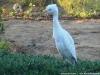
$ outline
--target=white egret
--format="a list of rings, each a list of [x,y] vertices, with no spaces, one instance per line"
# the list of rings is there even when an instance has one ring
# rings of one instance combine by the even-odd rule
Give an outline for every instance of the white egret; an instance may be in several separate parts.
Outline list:
[[[60,24],[59,20],[58,19],[58,8],[56,4],[51,4],[47,6],[45,10],[47,13],[53,16],[53,36],[56,46],[56,47],[58,51],[64,59],[73,64],[76,64],[77,60],[75,46],[74,41],[70,34],[64,29],[63,28]]]

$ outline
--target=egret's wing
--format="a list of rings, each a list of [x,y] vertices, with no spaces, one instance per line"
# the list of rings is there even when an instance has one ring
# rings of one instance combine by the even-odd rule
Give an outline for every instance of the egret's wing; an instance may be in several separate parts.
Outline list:
[[[76,54],[74,42],[71,36],[68,32],[61,28],[59,29],[55,28],[57,29],[54,29],[53,36],[55,40],[56,46],[60,54],[64,57],[69,58],[74,57],[76,60]]]
[[[66,31],[64,29],[64,35],[65,35],[63,39],[64,39],[64,43],[66,47],[69,51],[73,57],[75,57],[76,60],[77,58],[76,57],[76,53],[74,41],[70,34]]]
[[[70,51],[68,50],[64,41],[66,41],[62,38],[64,37],[59,37],[55,39],[56,47],[58,51],[63,57],[63,58],[67,58],[65,57],[69,58],[71,55]]]
[[[69,36],[70,35],[66,36],[66,32],[65,32],[61,30],[57,32],[54,36],[55,41],[56,45],[57,48],[59,52],[63,57],[67,57],[68,58],[72,56],[73,56],[71,51],[70,50],[70,46],[71,48],[70,44],[71,45]]]

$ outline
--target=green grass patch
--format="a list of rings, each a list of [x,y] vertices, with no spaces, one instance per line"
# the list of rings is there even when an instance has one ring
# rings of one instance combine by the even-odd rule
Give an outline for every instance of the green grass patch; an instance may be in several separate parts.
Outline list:
[[[9,50],[10,48],[10,44],[7,40],[0,38],[0,52],[4,52],[8,51],[7,52],[11,50]]]
[[[100,72],[100,61],[90,62],[92,61],[86,61],[78,60],[78,64],[75,66],[74,67],[67,63],[67,62],[65,63],[62,59],[58,59],[54,57],[48,56],[37,56],[26,54],[18,53],[14,53],[0,52],[0,75],[61,75],[61,73],[73,73],[73,72],[78,74],[78,73],[82,72],[81,73],[91,72],[95,73],[93,72]]]

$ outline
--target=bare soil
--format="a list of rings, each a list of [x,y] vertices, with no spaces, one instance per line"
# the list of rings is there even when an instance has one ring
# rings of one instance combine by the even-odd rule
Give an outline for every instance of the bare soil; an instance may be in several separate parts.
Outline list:
[[[4,22],[5,24],[6,29],[5,30],[4,37],[8,40],[13,44],[13,51],[29,53],[36,55],[36,54],[49,55],[53,55],[58,57],[60,56],[59,53],[58,53],[52,38],[52,21],[37,21],[21,20],[9,20]],[[75,21],[69,20],[62,20],[61,23],[64,28],[71,34],[75,41],[75,42],[77,53],[78,58],[92,60],[100,60],[100,19],[95,19],[97,20],[92,19],[90,20],[73,20]]]

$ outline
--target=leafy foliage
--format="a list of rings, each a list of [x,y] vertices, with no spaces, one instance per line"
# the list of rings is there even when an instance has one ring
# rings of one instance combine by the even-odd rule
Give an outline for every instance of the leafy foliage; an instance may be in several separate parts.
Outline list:
[[[72,66],[69,64],[65,62],[64,63],[62,59],[58,59],[53,57],[47,56],[39,56],[41,55],[35,56],[26,54],[16,53],[4,53],[0,52],[0,67],[3,67],[1,68],[0,69],[0,74],[3,75],[12,75],[10,74],[15,75],[61,75],[61,73],[70,73],[74,72],[78,74],[78,73],[82,72],[80,73],[91,72],[100,72],[100,63],[99,61],[97,62],[85,61],[77,60],[79,61],[77,65],[76,66]]]
[[[35,4],[35,1],[37,0],[21,0],[21,3],[28,6],[30,3]]]
[[[90,17],[94,17],[96,14],[96,16],[100,15],[100,0],[8,0],[5,2],[9,4],[6,5],[10,5],[9,6],[13,4],[19,3],[21,5],[23,12],[19,14],[16,14],[13,10],[8,7],[9,11],[10,10],[9,12],[6,8],[6,10],[9,14],[9,15],[4,11],[6,15],[13,17],[16,17],[16,15],[21,17],[22,19],[23,16],[28,17],[26,16],[31,16],[32,18],[31,14],[32,16],[32,12],[30,12],[30,8],[31,10],[35,10],[41,12],[42,9],[43,11],[44,7],[45,6],[52,3],[57,3],[58,1],[58,4],[62,7],[63,7],[67,14],[72,16],[85,18]],[[29,3],[31,3],[37,7],[34,9],[32,6],[32,9],[31,9],[29,5],[31,4]],[[5,5],[0,5],[3,6]],[[29,12],[28,14],[26,13]],[[3,0],[2,1],[3,3]]]
[[[43,5],[45,2],[45,0],[9,0],[9,3],[21,3],[19,4],[28,6],[30,3],[35,4],[39,6],[43,6]]]
[[[3,32],[4,30],[4,25],[2,21],[1,14],[2,16],[2,8],[0,8],[0,32]]]
[[[2,8],[0,6],[0,20],[1,20]]]
[[[70,15],[80,17],[84,17],[82,18],[88,17],[92,17],[90,16],[96,15],[98,9],[99,10],[100,8],[100,0],[58,0],[59,5],[63,7],[66,12]],[[99,12],[100,12],[100,11],[99,11]]]
[[[8,52],[10,48],[10,44],[8,43],[9,42],[3,39],[0,39],[0,52]]]

